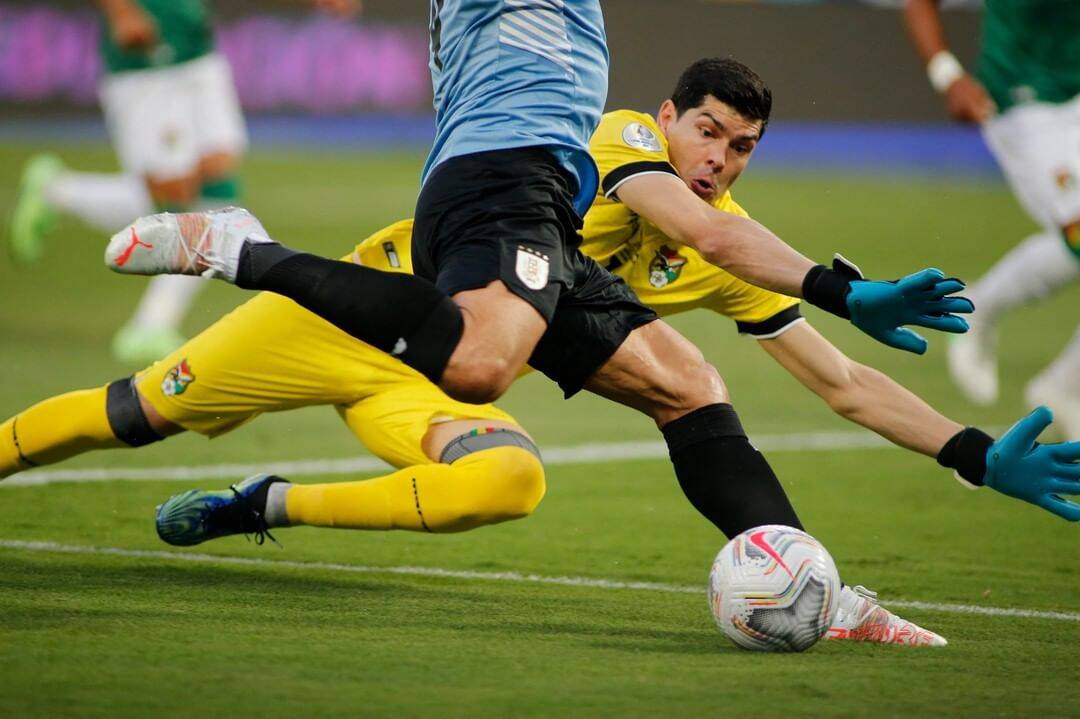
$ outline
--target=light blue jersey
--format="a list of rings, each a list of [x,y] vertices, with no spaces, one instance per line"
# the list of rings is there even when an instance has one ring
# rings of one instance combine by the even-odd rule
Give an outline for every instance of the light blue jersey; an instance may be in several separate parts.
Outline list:
[[[544,146],[578,179],[578,189],[574,203],[583,216],[594,198],[598,184],[598,171],[588,152],[588,144],[603,111],[607,91],[608,53],[599,0],[431,0],[431,26],[430,67],[433,81],[437,126],[436,139],[424,171],[425,182],[432,169],[449,158],[480,152],[512,148]]]

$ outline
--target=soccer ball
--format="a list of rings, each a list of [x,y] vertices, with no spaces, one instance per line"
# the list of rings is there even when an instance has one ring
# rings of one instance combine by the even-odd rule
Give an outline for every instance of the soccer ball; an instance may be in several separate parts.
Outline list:
[[[709,579],[708,598],[716,623],[726,636],[740,647],[760,651],[804,651],[816,643],[829,629],[837,611],[841,585],[834,562],[823,546],[805,532],[783,525],[767,525],[750,529],[737,536],[724,546],[714,560]]]

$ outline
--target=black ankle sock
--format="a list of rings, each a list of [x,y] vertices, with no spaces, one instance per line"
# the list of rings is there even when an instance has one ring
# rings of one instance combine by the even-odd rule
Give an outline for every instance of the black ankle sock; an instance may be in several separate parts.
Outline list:
[[[459,307],[430,282],[409,274],[383,271],[295,251],[276,243],[248,244],[241,251],[236,284],[242,288],[269,291],[288,297],[354,337],[396,356],[437,384],[463,332],[464,321]]]
[[[680,486],[694,507],[730,538],[752,527],[769,524],[780,524],[802,529],[801,524],[780,483],[761,453],[750,445],[736,413],[730,404],[722,403],[701,408],[664,426],[662,430]]]

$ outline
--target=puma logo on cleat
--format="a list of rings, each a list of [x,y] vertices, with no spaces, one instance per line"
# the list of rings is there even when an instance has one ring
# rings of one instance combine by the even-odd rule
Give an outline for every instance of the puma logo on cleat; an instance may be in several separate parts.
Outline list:
[[[396,343],[391,353],[392,356],[397,357],[401,356],[407,349],[408,346],[406,340],[403,338],[399,338]]]
[[[116,259],[114,264],[118,267],[123,267],[130,259],[137,246],[142,246],[148,249],[153,249],[153,245],[141,241],[137,235],[134,227],[130,227],[131,237],[130,244]]]

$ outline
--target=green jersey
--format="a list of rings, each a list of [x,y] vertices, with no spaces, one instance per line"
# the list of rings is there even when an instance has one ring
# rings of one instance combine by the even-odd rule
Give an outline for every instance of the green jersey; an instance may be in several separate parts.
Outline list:
[[[1061,103],[1080,95],[1080,0],[986,0],[982,37],[982,47],[976,73],[1001,110],[1027,102]]]
[[[114,41],[107,23],[103,23],[101,46],[106,71],[111,73],[173,65],[195,59],[208,53],[213,49],[213,35],[206,0],[138,0],[138,4],[150,15],[157,25],[159,42],[156,46],[147,50],[129,51],[119,48]]]

